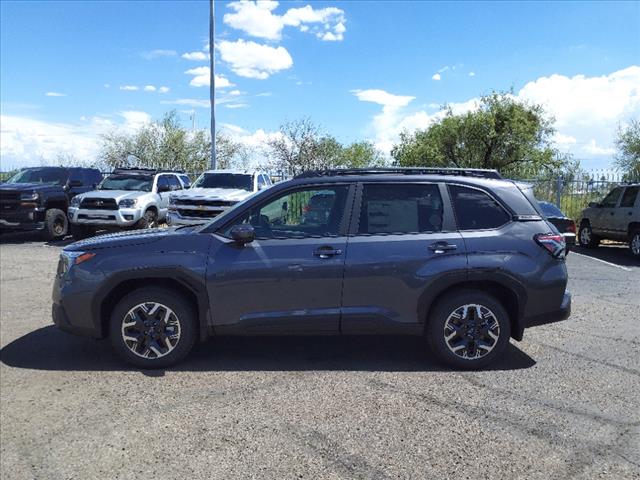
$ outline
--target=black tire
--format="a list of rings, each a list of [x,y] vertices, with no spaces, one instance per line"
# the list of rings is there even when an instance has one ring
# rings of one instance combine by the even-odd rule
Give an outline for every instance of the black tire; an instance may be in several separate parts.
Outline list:
[[[109,335],[112,346],[116,354],[126,362],[136,367],[148,369],[169,367],[178,363],[192,350],[197,338],[197,316],[195,308],[182,296],[170,290],[156,287],[147,287],[133,291],[118,302],[111,315]],[[152,333],[146,336],[135,325],[125,332],[138,337],[142,341],[127,343],[123,337],[123,325],[126,319],[132,319],[127,315],[133,308],[145,303],[150,309],[148,320],[151,324],[155,320],[161,321],[169,308],[174,313],[172,317],[178,324],[178,338],[172,349],[168,348],[162,339]],[[153,309],[152,304],[159,304],[156,315],[149,315]],[[160,350],[164,356],[157,356],[149,346]],[[145,359],[142,355],[148,351],[150,357]],[[175,323],[172,323],[173,328],[172,332],[176,332]],[[169,328],[164,328],[165,337]],[[134,353],[133,348],[139,353]]]
[[[581,224],[578,233],[578,243],[581,247],[586,248],[595,248],[600,244],[600,239],[597,235],[593,234],[591,227],[589,223],[586,222]]]
[[[54,208],[46,210],[45,217],[45,222],[43,234],[46,240],[50,241],[62,239],[67,235],[68,229],[68,220],[64,211]]]
[[[70,227],[70,232],[74,240],[80,240],[88,238],[95,235],[95,228],[83,225],[79,225],[71,224]]]
[[[503,305],[494,297],[484,292],[477,290],[458,290],[447,295],[439,300],[431,312],[428,321],[426,330],[427,340],[430,347],[439,360],[448,365],[460,369],[477,369],[487,366],[498,358],[504,351],[509,342],[510,334],[510,322],[509,317]],[[457,332],[449,342],[444,336],[451,336],[455,329],[447,327],[447,322],[453,315],[456,310],[460,311],[467,305],[481,306],[480,313],[485,315],[475,323],[468,320],[469,324],[476,325],[476,331],[470,330],[466,333],[473,336],[475,332],[477,340],[471,340],[464,334],[465,330],[460,326],[455,327]],[[477,358],[463,358],[464,352],[470,353],[474,356],[481,355]],[[468,315],[474,316],[478,308],[468,309]],[[487,330],[491,330],[492,335],[498,336],[495,340],[489,335]],[[460,348],[459,353],[454,353],[451,348]],[[465,324],[460,318],[460,325]],[[488,317],[489,312],[492,316]]]
[[[640,229],[636,229],[631,232],[629,239],[629,245],[630,251],[632,255],[635,259],[640,260]]]
[[[158,224],[158,216],[155,210],[150,208],[144,213],[143,217],[134,224],[133,229],[140,229],[157,228]]]

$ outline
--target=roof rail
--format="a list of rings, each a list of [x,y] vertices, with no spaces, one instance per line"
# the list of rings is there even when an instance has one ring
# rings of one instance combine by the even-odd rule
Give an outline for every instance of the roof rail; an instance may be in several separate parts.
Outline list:
[[[295,176],[294,178],[308,178],[330,176],[346,176],[369,175],[377,174],[380,175],[445,175],[462,176],[482,178],[499,179],[503,178],[497,170],[493,169],[457,168],[423,167],[385,167],[381,168],[367,168],[359,169],[355,168],[339,169],[313,170],[304,172]]]
[[[146,174],[169,173],[184,173],[184,170],[166,169],[161,168],[161,169],[141,167],[117,167],[113,169],[113,173],[135,173]]]

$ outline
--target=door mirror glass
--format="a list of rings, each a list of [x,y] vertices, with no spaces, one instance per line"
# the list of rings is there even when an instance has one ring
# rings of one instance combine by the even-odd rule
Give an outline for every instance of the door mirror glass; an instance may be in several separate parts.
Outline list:
[[[81,180],[70,180],[68,184],[70,188],[78,187],[82,187],[83,185]]]
[[[158,184],[157,190],[159,194],[160,193],[167,192],[171,190],[170,186],[167,184]]]
[[[255,238],[255,232],[253,226],[249,224],[236,224],[230,231],[230,235],[233,240],[237,243],[243,245],[253,242]]]

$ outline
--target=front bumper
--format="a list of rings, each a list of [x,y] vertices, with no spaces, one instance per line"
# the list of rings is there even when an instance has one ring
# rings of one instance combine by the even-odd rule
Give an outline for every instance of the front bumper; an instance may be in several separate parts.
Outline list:
[[[68,212],[68,217],[71,223],[79,225],[96,225],[103,226],[126,227],[132,226],[142,218],[143,213],[142,209],[130,208],[123,208],[116,210],[105,210],[83,209],[76,207],[69,207]]]
[[[571,314],[571,303],[572,301],[570,292],[565,291],[562,302],[558,310],[539,315],[526,319],[526,327],[533,327],[557,322],[565,320],[569,318]]]
[[[18,230],[25,231],[44,230],[44,216],[45,210],[42,208],[25,208],[11,211],[2,212],[0,215],[0,229],[3,230],[14,231]]]
[[[102,334],[99,319],[95,319],[91,309],[94,294],[91,288],[96,287],[99,281],[104,277],[94,271],[93,280],[97,283],[80,287],[80,282],[72,280],[63,274],[57,274],[54,281],[52,296],[52,319],[54,324],[63,331],[73,334],[95,338],[102,338]],[[86,275],[81,275],[86,279]]]

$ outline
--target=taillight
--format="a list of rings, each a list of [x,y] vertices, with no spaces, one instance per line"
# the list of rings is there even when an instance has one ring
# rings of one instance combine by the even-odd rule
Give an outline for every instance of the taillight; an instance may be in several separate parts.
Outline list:
[[[575,234],[577,230],[576,231],[576,226],[574,221],[569,222],[568,231]]]
[[[563,236],[559,234],[549,233],[544,234],[536,234],[533,239],[551,255],[556,258],[564,258],[566,251],[566,246],[565,241]]]

